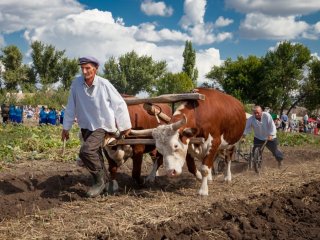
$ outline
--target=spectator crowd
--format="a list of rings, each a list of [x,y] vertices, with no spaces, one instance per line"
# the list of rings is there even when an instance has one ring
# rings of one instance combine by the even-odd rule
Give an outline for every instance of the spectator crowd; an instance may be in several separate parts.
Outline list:
[[[22,124],[26,121],[34,121],[41,125],[58,125],[63,123],[64,113],[64,106],[62,106],[61,110],[57,110],[54,108],[49,108],[46,106],[39,106],[35,107],[10,104],[1,104],[1,111],[2,121],[4,124],[8,123],[17,124]]]

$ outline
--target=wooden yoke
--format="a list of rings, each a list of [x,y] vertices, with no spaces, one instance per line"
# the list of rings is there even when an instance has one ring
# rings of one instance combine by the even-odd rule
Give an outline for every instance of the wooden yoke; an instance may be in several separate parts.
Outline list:
[[[149,113],[147,114],[154,115],[156,118],[158,123],[160,123],[159,117],[160,118],[165,122],[167,123],[170,122],[171,118],[161,111],[162,110],[156,107],[150,103],[144,103],[143,108]]]

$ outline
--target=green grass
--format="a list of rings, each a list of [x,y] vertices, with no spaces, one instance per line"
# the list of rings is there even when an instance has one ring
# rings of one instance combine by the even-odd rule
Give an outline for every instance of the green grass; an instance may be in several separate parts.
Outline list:
[[[63,161],[72,160],[76,154],[76,151],[79,149],[80,143],[77,135],[79,130],[77,126],[74,126],[70,132],[70,140],[66,144],[66,150],[64,155],[62,157],[62,150],[63,144],[61,140],[61,135],[62,127],[49,125],[41,126],[29,126],[8,124],[6,125],[1,125],[0,130],[0,162],[15,162],[21,159],[28,159],[35,160],[44,158]]]
[[[319,145],[320,148],[320,136],[316,136],[312,134],[298,133],[294,133],[278,132],[277,135],[279,142],[281,146],[293,146],[312,145]]]

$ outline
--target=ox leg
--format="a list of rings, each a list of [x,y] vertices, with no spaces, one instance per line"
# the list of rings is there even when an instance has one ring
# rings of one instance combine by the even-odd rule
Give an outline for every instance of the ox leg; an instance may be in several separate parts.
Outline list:
[[[159,167],[163,164],[163,159],[162,155],[157,154],[155,157],[153,154],[150,154],[153,161],[153,166],[152,170],[149,175],[145,178],[145,182],[152,183],[154,183],[156,178],[157,175],[158,177],[158,171]]]
[[[142,184],[143,182],[141,180],[141,172],[143,156],[143,153],[138,153],[140,154],[134,154],[132,158],[133,162],[132,177],[138,184]]]
[[[138,184],[142,184],[143,183],[141,180],[141,172],[143,156],[145,150],[145,146],[143,145],[135,145],[133,149],[133,154],[132,158],[133,162],[132,177]]]
[[[119,191],[119,186],[117,181],[116,178],[118,168],[116,163],[112,160],[107,157],[109,168],[108,168],[110,175],[110,180],[106,185],[106,192],[110,194],[112,194]]]
[[[197,168],[195,162],[195,160],[188,154],[187,154],[186,158],[187,168],[188,166],[188,171],[194,175],[195,175],[196,179],[201,180],[202,178],[202,176],[200,172]]]
[[[219,138],[214,138],[212,141],[212,145],[208,155],[203,159],[201,169],[202,181],[200,189],[198,193],[200,194],[198,195],[207,196],[208,194],[208,179],[210,179],[209,174],[211,175],[211,181],[212,179],[212,171],[211,171],[213,164],[213,162],[217,153],[219,145],[220,145],[221,141]]]
[[[210,170],[211,169],[207,167],[209,166],[203,165],[202,164],[201,170],[202,176],[202,180],[200,189],[198,193],[199,193],[199,195],[203,196],[207,196],[208,194],[208,175]]]
[[[227,182],[231,182],[232,178],[231,173],[231,161],[234,154],[235,148],[236,147],[232,147],[232,148],[226,150],[225,156],[225,160],[227,167],[224,174],[224,180]]]
[[[212,168],[209,168],[208,176],[208,180],[211,184],[213,180],[212,172]]]

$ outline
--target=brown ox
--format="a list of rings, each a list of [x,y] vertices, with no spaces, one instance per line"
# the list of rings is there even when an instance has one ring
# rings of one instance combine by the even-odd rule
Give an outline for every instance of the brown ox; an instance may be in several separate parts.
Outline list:
[[[120,145],[112,147],[108,146],[105,146],[105,150],[107,151],[107,157],[109,165],[110,179],[110,183],[108,186],[108,191],[113,192],[118,190],[118,185],[116,180],[116,176],[118,167],[130,157],[132,158],[133,162],[132,177],[137,183],[141,183],[141,169],[143,157],[143,153],[149,153],[153,159],[158,159],[154,163],[152,171],[146,179],[146,181],[150,182],[154,181],[158,167],[162,164],[162,156],[158,154],[156,150],[154,145],[141,145]],[[147,113],[142,104],[136,105],[129,105],[128,108],[131,120],[132,128],[137,130],[153,128],[165,123],[159,117],[160,123],[158,123],[156,117]],[[170,117],[172,116],[172,111],[168,104],[156,104],[155,107],[160,108],[163,113]]]
[[[200,88],[195,90],[199,93],[205,95],[205,100],[191,101],[184,102],[175,112],[172,118],[171,124],[159,126],[154,129],[150,129],[142,131],[132,131],[132,135],[148,134],[152,135],[156,142],[156,148],[163,156],[163,160],[167,175],[172,177],[181,174],[184,162],[187,161],[188,170],[197,176],[197,171],[194,159],[202,161],[201,171],[202,183],[199,192],[200,195],[208,195],[208,178],[211,174],[211,169],[215,158],[219,150],[224,150],[227,167],[225,174],[225,181],[231,181],[230,158],[234,151],[234,145],[241,137],[245,128],[246,118],[245,112],[243,106],[238,100],[231,96],[223,93],[217,90]],[[190,137],[201,137],[205,138],[205,142],[199,145],[189,144]]]

